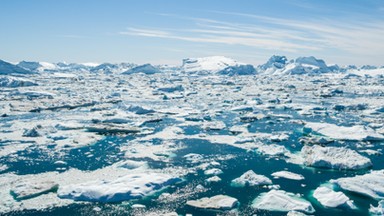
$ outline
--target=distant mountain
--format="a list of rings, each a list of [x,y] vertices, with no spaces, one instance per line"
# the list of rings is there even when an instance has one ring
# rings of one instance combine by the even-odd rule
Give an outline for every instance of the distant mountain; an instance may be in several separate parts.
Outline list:
[[[128,74],[143,73],[148,75],[158,73],[161,71],[159,69],[155,67],[150,64],[144,64],[130,69],[122,73],[128,75]]]
[[[182,68],[182,72],[183,71],[187,73],[206,73],[213,74],[218,72],[228,67],[240,65],[242,63],[239,63],[235,60],[222,56],[210,56],[212,57],[194,58],[188,58],[183,60]]]
[[[10,63],[0,60],[0,75],[20,74],[30,74],[35,73],[31,71]]]

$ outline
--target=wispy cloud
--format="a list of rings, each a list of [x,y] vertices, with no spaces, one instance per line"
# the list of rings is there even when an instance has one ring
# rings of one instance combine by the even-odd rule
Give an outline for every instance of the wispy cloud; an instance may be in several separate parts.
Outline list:
[[[233,16],[246,18],[244,22],[240,23],[236,22],[227,22],[219,20],[202,18],[186,17],[174,15],[178,19],[187,19],[193,23],[189,28],[181,29],[160,29],[148,27],[131,28],[119,33],[125,35],[129,35],[160,38],[200,43],[211,43],[252,47],[268,50],[294,52],[307,51],[315,51],[331,49],[336,49],[343,52],[362,54],[382,53],[384,49],[384,44],[382,38],[384,31],[384,21],[376,21],[372,22],[360,21],[339,21],[322,19],[310,20],[302,20],[284,19],[273,17],[241,13],[214,11],[217,13]],[[172,16],[170,13],[165,16]]]

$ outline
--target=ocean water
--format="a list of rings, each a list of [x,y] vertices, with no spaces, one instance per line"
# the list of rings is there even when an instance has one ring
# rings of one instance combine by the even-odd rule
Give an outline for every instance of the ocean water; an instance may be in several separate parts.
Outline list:
[[[186,169],[196,166],[185,161],[184,155],[191,153],[201,154],[206,158],[213,158],[219,160],[220,164],[219,168],[223,170],[223,174],[218,176],[223,180],[217,183],[205,184],[206,177],[201,169],[184,177],[184,181],[150,197],[139,200],[133,200],[116,203],[78,203],[63,207],[56,207],[44,210],[27,210],[20,212],[11,212],[4,215],[146,215],[150,212],[159,213],[166,210],[175,211],[179,214],[208,215],[286,215],[286,213],[255,210],[251,206],[253,200],[261,193],[270,191],[263,187],[250,187],[238,188],[230,186],[231,181],[250,169],[256,173],[264,175],[272,179],[274,185],[279,185],[281,190],[296,193],[311,202],[316,211],[314,215],[368,215],[369,205],[377,205],[377,201],[367,197],[352,193],[345,192],[348,197],[353,200],[358,209],[353,210],[322,207],[311,195],[312,191],[322,184],[331,179],[365,174],[369,170],[360,170],[356,171],[321,169],[307,167],[286,162],[284,158],[261,155],[254,151],[250,151],[223,144],[214,144],[202,139],[183,139],[176,142],[184,147],[174,152],[174,156],[167,162],[158,162],[147,159],[150,168],[160,169],[168,167],[178,166]],[[74,149],[54,151],[54,146],[43,147],[33,146],[24,151],[20,151],[10,157],[0,158],[0,163],[8,166],[7,172],[13,172],[20,175],[29,174],[35,174],[56,170],[57,166],[52,162],[60,160],[66,162],[65,168],[75,168],[81,170],[95,170],[108,166],[125,159],[124,154],[119,148],[123,145],[129,145],[130,141],[142,135],[109,135],[104,139],[92,145]],[[288,140],[278,143],[293,152],[300,151],[302,146],[298,140],[303,136],[302,125],[289,123],[289,119],[277,118],[270,118],[249,123],[249,132],[262,132],[269,133],[283,131],[291,132]],[[186,206],[185,201],[219,194],[224,194],[237,198],[240,203],[236,211],[224,212],[201,210]],[[335,123],[335,116],[318,116],[304,117],[291,110],[274,110],[273,114],[287,114],[292,115],[294,119],[299,119],[307,121],[321,121]],[[231,135],[227,129],[216,131],[206,131],[197,126],[184,126],[185,135],[204,133],[208,135]],[[305,180],[298,181],[281,178],[273,180],[272,172],[286,170],[303,175]],[[245,124],[238,121],[238,115],[233,113],[224,113],[215,119],[222,120],[229,126],[236,124]],[[150,123],[146,125],[158,131],[178,123],[171,118],[167,118],[157,123]],[[382,156],[368,156],[372,161],[374,170],[384,169],[384,160]],[[356,121],[355,115],[344,114],[343,118],[346,124]],[[164,192],[174,194],[176,198],[167,200],[157,198]],[[346,145],[352,149],[356,149],[357,142],[347,142],[337,143],[332,145]],[[132,209],[132,204],[142,204],[146,205],[146,210]],[[202,185],[208,190],[198,193],[193,193],[197,185]],[[372,142],[374,149],[382,148],[384,142]]]

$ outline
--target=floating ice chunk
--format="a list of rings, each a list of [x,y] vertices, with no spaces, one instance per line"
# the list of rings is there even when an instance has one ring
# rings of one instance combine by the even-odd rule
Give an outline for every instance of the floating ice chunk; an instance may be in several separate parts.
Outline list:
[[[217,168],[214,168],[204,171],[204,174],[207,175],[216,175],[214,176],[222,174],[223,172],[221,169]]]
[[[256,151],[264,155],[275,156],[281,156],[285,155],[288,151],[284,146],[277,145],[275,144],[272,144],[268,145],[260,145]]]
[[[331,180],[330,182],[335,184],[345,190],[357,193],[371,197],[375,199],[384,199],[384,170],[380,170],[378,171],[373,171],[370,173],[353,177],[340,178],[335,180]]]
[[[59,187],[58,194],[59,197],[65,199],[72,199],[78,201],[110,202],[116,202],[133,199],[141,198],[150,195],[163,188],[178,182],[182,180],[181,179],[173,177],[167,174],[155,173],[142,173],[140,174],[129,174],[111,181],[107,181],[99,180],[77,184],[67,185]]]
[[[271,174],[273,177],[278,178],[284,178],[294,180],[303,180],[305,179],[303,175],[294,173],[293,172],[285,171],[277,171],[279,172],[275,172]]]
[[[232,111],[237,112],[251,112],[253,111],[253,107],[248,105],[243,105],[241,106],[234,107],[230,110]]]
[[[16,200],[20,200],[33,198],[43,194],[57,190],[58,186],[57,182],[51,181],[32,182],[28,182],[26,181],[24,182],[18,183],[11,189],[11,193],[14,197]]]
[[[209,183],[214,182],[220,182],[221,180],[221,178],[217,176],[212,176],[214,177],[211,177],[205,180],[205,181]]]
[[[215,195],[217,196],[210,197],[206,197],[196,200],[191,200],[187,201],[186,205],[192,206],[192,207],[204,209],[221,210],[229,210],[235,208],[238,204],[238,200],[235,198],[225,195]]]
[[[287,192],[282,190],[272,190],[268,192],[260,194],[253,202],[252,207],[258,209],[273,211],[288,212],[293,210],[302,212],[307,213],[314,213],[315,211],[311,203],[304,199],[292,193]]]
[[[370,159],[363,156],[359,154],[355,151],[350,149],[337,147],[323,147],[315,145],[316,146],[304,146],[301,151],[301,154],[304,160],[304,164],[308,166],[318,167],[322,168],[341,169],[347,169],[354,170],[367,168],[372,166]]]
[[[236,187],[255,186],[264,185],[268,185],[272,184],[272,181],[268,178],[265,176],[256,174],[253,170],[250,170],[246,172],[239,177],[231,181],[231,186]]]
[[[345,206],[349,208],[356,208],[352,200],[349,199],[344,193],[340,192],[336,192],[329,188],[324,186],[320,186],[314,191],[313,196],[316,199],[325,207],[335,208],[338,207]]]
[[[338,126],[333,124],[308,122],[304,127],[304,132],[313,132],[318,133],[331,138],[339,140],[365,141],[384,140],[384,136],[378,133],[374,130],[368,127],[357,125],[350,127]]]
[[[289,139],[289,135],[285,133],[280,133],[282,134],[273,134],[270,138],[271,141],[278,142],[287,141]]]
[[[235,134],[244,133],[248,133],[248,130],[246,125],[235,125],[230,128],[229,129],[230,132]]]
[[[253,75],[257,73],[254,67],[253,66],[248,64],[249,65],[242,65],[230,66],[225,68],[217,73],[217,74],[222,75],[234,76],[237,75]]]
[[[369,212],[373,215],[384,215],[384,200],[382,200],[378,202],[378,206],[376,207],[375,207],[372,205],[370,205]]]
[[[182,157],[186,160],[192,163],[198,163],[202,161],[203,160],[203,156],[199,154],[192,153],[188,154]]]

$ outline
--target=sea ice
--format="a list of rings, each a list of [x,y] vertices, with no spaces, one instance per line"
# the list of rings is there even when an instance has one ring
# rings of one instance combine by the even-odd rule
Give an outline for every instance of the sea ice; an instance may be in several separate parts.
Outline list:
[[[272,184],[272,181],[268,178],[265,176],[256,174],[253,170],[250,170],[246,172],[239,177],[231,181],[231,186],[236,187],[255,186],[264,185],[268,185]]]
[[[333,124],[325,123],[321,123],[307,122],[304,128],[304,132],[313,132],[329,137],[333,139],[341,140],[362,141],[371,141],[384,140],[384,136],[378,133],[374,130],[368,127],[357,125],[350,127],[338,126]]]
[[[187,201],[187,205],[197,208],[205,209],[220,210],[229,210],[235,208],[238,204],[238,200],[235,198],[225,195],[215,195],[217,196],[209,197],[204,197],[200,199],[196,200],[191,200]]]
[[[348,198],[344,193],[340,192],[336,192],[333,190],[329,188],[324,186],[319,186],[313,193],[313,197],[319,201],[324,207],[337,208],[335,207],[345,206],[351,208],[355,208],[353,201]]]
[[[65,199],[72,199],[78,201],[110,202],[116,202],[133,199],[141,198],[152,194],[157,191],[180,181],[180,178],[176,178],[166,174],[156,173],[143,173],[139,174],[129,174],[111,181],[101,180],[92,181],[79,184],[60,186],[58,192],[57,191],[59,197]]]
[[[260,194],[253,202],[252,207],[258,209],[273,211],[288,212],[293,210],[311,214],[315,212],[315,210],[311,204],[311,203],[304,199],[292,193],[280,190],[272,190],[268,192]]]
[[[312,146],[304,146],[301,151],[301,154],[304,160],[304,164],[308,166],[318,167],[322,168],[341,169],[347,169],[354,170],[367,168],[372,166],[370,159],[363,156],[357,153],[356,151],[342,147],[323,147],[316,145]]]
[[[379,170],[377,171],[372,171],[369,173],[362,175],[358,175],[353,177],[349,177],[341,178],[335,180],[331,180],[330,182],[335,184],[344,190],[353,192],[357,193],[371,197],[375,199],[384,199],[384,170]]]
[[[275,172],[271,174],[273,177],[278,178],[284,178],[294,180],[304,180],[304,176],[300,174],[292,173],[294,172],[284,171],[277,171],[279,172]]]

